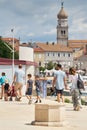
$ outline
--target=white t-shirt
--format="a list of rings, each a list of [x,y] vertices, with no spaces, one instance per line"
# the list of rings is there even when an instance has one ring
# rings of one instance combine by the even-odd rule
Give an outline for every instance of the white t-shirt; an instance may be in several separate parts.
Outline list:
[[[65,85],[64,87],[64,79],[66,76],[65,72],[61,70],[59,70],[54,73],[54,77],[58,78],[56,80],[56,87],[59,91],[60,90],[64,89]]]
[[[77,73],[74,75],[69,75],[69,80],[71,83],[71,89],[76,89],[77,88],[77,84],[78,74]],[[82,80],[81,74],[80,77]]]
[[[16,81],[16,82],[20,82],[23,83],[24,82],[24,78],[25,74],[23,70],[22,69],[18,69],[15,71]]]

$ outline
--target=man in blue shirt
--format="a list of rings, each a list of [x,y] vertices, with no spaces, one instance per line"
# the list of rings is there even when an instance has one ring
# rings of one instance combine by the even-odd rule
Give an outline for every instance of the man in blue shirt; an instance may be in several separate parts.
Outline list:
[[[15,72],[14,77],[14,81],[15,87],[14,87],[16,95],[16,100],[19,101],[20,101],[20,100],[22,96],[22,89],[24,80],[25,74],[22,68],[22,66],[23,65],[19,64],[18,68]]]
[[[67,88],[66,79],[66,75],[64,71],[63,72],[61,64],[57,64],[55,73],[54,74],[53,85],[52,83],[53,90],[55,86],[56,90],[57,98],[58,102],[62,101],[60,100],[61,98],[63,103],[64,102],[64,98],[63,93],[64,88],[68,89]]]

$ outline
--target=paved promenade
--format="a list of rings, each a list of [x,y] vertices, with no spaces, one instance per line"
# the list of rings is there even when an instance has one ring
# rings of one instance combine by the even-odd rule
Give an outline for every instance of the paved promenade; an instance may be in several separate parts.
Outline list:
[[[27,101],[26,97],[23,97],[21,102],[12,101],[11,103],[11,101],[5,102],[4,100],[0,100],[0,130],[59,130],[57,129],[62,130],[87,130],[87,106],[83,106],[83,108],[79,111],[73,111],[73,109],[72,104],[65,104],[66,118],[67,124],[63,127],[53,127],[35,126],[31,125],[31,122],[34,121],[35,117],[34,119],[35,104],[34,103],[30,105],[28,105],[28,99]],[[42,101],[45,103],[46,101],[46,99]],[[47,100],[49,100],[48,98]],[[35,101],[35,98],[34,99]]]

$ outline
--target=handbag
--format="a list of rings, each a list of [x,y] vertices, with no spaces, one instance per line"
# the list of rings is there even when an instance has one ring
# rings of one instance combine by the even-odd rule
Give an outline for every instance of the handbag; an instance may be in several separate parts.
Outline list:
[[[78,75],[77,84],[77,88],[80,89],[84,89],[84,84],[81,78],[80,77],[79,73]]]

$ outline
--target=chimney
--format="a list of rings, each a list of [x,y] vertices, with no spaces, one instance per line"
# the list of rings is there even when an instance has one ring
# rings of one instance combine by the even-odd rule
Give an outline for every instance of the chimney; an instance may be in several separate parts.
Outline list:
[[[52,46],[53,45],[56,43],[52,42]]]
[[[50,42],[46,42],[47,46],[49,43]]]

